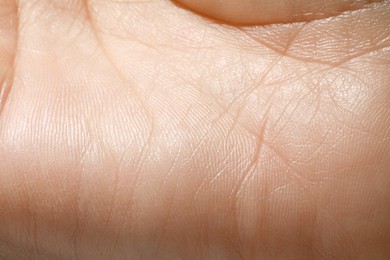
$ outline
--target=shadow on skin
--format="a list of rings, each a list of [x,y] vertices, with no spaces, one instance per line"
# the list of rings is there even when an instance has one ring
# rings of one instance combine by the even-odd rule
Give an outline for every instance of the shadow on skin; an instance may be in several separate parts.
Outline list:
[[[304,22],[336,16],[348,11],[361,9],[374,2],[381,2],[381,0],[366,0],[362,1],[350,0],[345,1],[331,0],[298,0],[292,1],[284,0],[280,0],[276,3],[271,0],[231,0],[227,1],[221,0],[172,0],[181,7],[189,9],[197,14],[213,20],[219,23],[224,23],[239,26],[264,25],[277,23],[281,24],[299,22]]]

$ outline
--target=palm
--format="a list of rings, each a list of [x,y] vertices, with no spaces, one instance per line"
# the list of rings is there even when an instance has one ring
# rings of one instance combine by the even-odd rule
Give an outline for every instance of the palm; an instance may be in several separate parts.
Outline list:
[[[5,29],[1,39],[6,51],[17,45],[12,85],[0,118],[0,174],[0,250],[7,259],[30,257],[42,258],[79,259],[261,259],[313,258],[327,259],[335,256],[368,259],[385,259],[389,257],[390,141],[389,42],[389,6],[387,2],[367,10],[329,20],[293,25],[278,25],[255,28],[236,28],[217,24],[197,18],[166,1],[136,2],[114,1],[69,1],[73,4],[51,1],[21,1],[18,14],[19,30],[14,36]],[[10,65],[14,52],[10,51],[1,63]],[[14,19],[14,12],[4,12],[8,19]],[[1,0],[7,2],[12,11],[12,0]]]

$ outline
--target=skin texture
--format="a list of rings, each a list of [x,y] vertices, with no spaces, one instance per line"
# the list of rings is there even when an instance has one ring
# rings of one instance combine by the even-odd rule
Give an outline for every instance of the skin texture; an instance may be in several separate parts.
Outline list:
[[[0,0],[0,84],[1,88],[0,143],[0,259],[320,259],[390,259],[390,251],[390,3],[386,1],[335,17],[292,24],[239,27],[213,22],[168,1],[32,0]]]

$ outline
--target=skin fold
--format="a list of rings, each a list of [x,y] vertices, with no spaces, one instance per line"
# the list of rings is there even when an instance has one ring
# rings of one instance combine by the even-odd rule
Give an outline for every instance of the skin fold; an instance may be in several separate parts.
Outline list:
[[[176,0],[176,2],[185,6],[195,11],[214,19],[229,23],[242,25],[245,24],[257,25],[261,24],[282,23],[300,22],[340,15],[341,13],[358,9],[367,8],[370,3],[382,2],[379,0],[300,0],[237,0]]]
[[[390,259],[390,2],[382,1],[350,12],[299,22],[249,26],[239,26],[207,19],[209,15],[191,11],[171,1],[51,0],[0,0],[0,128],[0,259],[318,259]]]

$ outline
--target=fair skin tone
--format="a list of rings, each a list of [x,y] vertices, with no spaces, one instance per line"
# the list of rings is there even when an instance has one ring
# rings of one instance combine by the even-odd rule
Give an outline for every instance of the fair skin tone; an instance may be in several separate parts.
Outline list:
[[[0,0],[0,253],[0,259],[327,259],[390,259],[390,28],[390,2],[384,1],[334,16],[295,23],[240,26],[233,21],[206,19],[200,9],[193,13],[180,4],[162,0],[147,1],[77,0],[68,1],[30,0]]]

